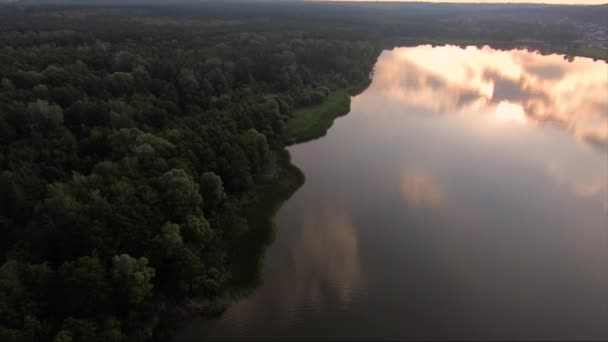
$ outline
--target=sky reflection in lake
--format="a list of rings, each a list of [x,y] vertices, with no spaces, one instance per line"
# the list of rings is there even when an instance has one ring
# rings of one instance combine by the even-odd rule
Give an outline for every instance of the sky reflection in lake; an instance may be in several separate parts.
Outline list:
[[[276,340],[341,339],[491,339],[608,340],[608,210],[607,197],[608,158],[606,144],[608,137],[608,65],[579,57],[570,63],[559,56],[543,56],[525,51],[500,51],[489,49],[423,46],[386,51],[379,57],[371,87],[353,99],[351,114],[338,119],[325,138],[289,148],[294,162],[306,175],[306,184],[278,211],[276,239],[268,250],[264,265],[264,284],[250,296],[234,304],[220,320],[195,322],[183,332],[181,339],[272,339]]]
[[[369,91],[385,93],[395,102],[415,106],[434,113],[449,114],[474,112],[493,115],[496,119],[531,124],[550,123],[562,126],[580,140],[584,140],[605,151],[608,141],[608,131],[606,125],[608,118],[608,64],[581,57],[568,64],[561,55],[544,56],[523,50],[499,51],[488,48],[469,47],[465,49],[453,46],[434,48],[429,45],[413,48],[401,48],[382,55],[377,66],[373,85]],[[377,104],[370,100],[369,105]]]

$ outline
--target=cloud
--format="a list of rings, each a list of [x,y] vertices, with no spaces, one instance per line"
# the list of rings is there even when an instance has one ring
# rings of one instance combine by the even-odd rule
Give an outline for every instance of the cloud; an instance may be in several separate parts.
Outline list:
[[[462,113],[484,113],[491,115],[503,114],[505,106],[522,108],[528,124],[552,124],[562,128],[570,133],[579,141],[585,142],[599,151],[604,151],[608,138],[608,97],[605,92],[608,87],[605,63],[585,58],[577,58],[570,62],[563,60],[562,56],[556,55],[543,56],[535,52],[523,50],[500,51],[489,48],[468,47],[464,49],[454,46],[434,47],[420,46],[413,48],[399,48],[383,53],[379,59],[370,91],[377,91],[390,98],[394,102],[439,114]]]
[[[401,180],[401,193],[409,205],[418,206],[422,206],[432,208],[437,208],[442,205],[444,198],[443,192],[435,179],[424,172],[420,171],[408,171],[403,173]]]

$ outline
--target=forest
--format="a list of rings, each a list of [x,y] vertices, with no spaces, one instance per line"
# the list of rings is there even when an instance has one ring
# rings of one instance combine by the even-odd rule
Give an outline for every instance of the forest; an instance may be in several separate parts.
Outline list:
[[[449,42],[465,44],[492,44],[506,48],[531,35],[544,42],[543,50],[577,53],[576,43],[582,34],[568,25],[494,23],[487,28],[442,20],[463,11],[459,6],[432,7],[395,11],[389,7],[326,4],[212,2],[193,5],[94,5],[12,4],[0,6],[0,341],[140,341],[168,339],[176,317],[218,313],[234,298],[255,285],[265,244],[272,239],[271,216],[277,205],[303,182],[303,177],[290,163],[284,146],[323,134],[333,119],[321,110],[324,123],[315,126],[315,109],[327,100],[337,103],[335,116],[348,111],[348,94],[365,87],[380,51],[402,43]],[[586,51],[604,57],[605,51]]]

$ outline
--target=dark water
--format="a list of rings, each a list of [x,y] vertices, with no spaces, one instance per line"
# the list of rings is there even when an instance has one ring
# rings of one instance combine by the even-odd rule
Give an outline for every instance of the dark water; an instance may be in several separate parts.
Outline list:
[[[337,120],[325,138],[290,148],[293,160],[306,174],[306,184],[278,211],[276,239],[266,253],[263,285],[248,297],[234,304],[218,321],[195,321],[181,334],[180,339],[504,339],[608,339],[608,65],[586,59],[565,60],[560,56],[542,56],[524,51],[501,52],[490,49],[424,46],[386,51],[379,58],[371,87],[353,100],[351,114]]]

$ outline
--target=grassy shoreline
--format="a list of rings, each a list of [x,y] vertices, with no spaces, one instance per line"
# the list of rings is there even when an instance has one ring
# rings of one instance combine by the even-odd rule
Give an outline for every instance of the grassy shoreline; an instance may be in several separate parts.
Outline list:
[[[370,82],[368,81],[352,87],[337,90],[330,93],[322,103],[300,108],[294,111],[293,116],[287,123],[288,134],[290,135],[292,144],[302,143],[320,138],[326,135],[328,130],[333,124],[334,120],[339,117],[349,113],[351,101],[350,96],[355,95],[366,89]]]
[[[291,143],[295,144],[317,139],[326,135],[328,129],[333,125],[333,121],[338,117],[347,114],[350,110],[350,98],[344,89],[340,89],[329,94],[325,100],[321,104],[308,106],[295,110],[292,118],[288,121],[287,126],[288,133],[292,138]]]

